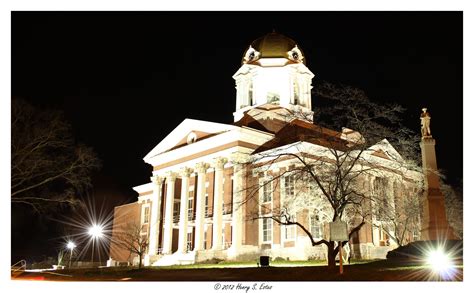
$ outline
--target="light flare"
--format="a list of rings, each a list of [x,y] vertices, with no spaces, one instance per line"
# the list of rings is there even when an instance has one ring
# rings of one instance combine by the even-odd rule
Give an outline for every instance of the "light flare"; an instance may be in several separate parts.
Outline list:
[[[91,236],[96,239],[102,237],[103,235],[103,227],[99,225],[95,224],[93,224],[93,226],[89,228],[88,233]]]

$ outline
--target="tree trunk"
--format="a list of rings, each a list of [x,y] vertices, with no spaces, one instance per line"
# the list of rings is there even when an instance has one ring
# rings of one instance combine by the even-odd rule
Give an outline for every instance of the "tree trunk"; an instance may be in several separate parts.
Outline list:
[[[142,256],[140,253],[139,258],[139,264],[138,268],[140,269],[142,265]]]
[[[334,241],[330,241],[328,247],[327,253],[328,265],[328,269],[331,270],[335,269],[336,267],[336,257],[335,259],[336,254],[334,252]]]

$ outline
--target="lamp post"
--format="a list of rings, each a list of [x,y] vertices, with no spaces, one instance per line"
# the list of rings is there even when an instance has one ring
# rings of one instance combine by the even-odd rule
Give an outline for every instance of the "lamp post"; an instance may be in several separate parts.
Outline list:
[[[88,231],[88,233],[92,238],[92,251],[91,260],[91,264],[93,264],[94,250],[94,246],[95,240],[103,236],[103,229],[100,225],[94,224],[90,227]]]
[[[73,249],[77,246],[71,241],[70,240],[67,244],[67,248],[70,249],[70,255],[69,264],[69,268],[71,268],[71,261],[73,253]]]

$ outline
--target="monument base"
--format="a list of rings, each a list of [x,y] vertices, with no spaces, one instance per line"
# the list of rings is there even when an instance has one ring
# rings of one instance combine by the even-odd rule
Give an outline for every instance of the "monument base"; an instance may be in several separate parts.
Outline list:
[[[425,228],[421,228],[421,240],[459,240],[459,238],[455,235],[453,230],[449,225],[444,227],[436,226],[436,223]]]

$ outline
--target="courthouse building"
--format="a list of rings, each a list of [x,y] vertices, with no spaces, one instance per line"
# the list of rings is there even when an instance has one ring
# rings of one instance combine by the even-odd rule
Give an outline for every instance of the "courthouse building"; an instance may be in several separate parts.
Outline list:
[[[142,235],[150,240],[144,258],[145,265],[163,265],[193,263],[213,259],[233,260],[255,259],[259,254],[293,260],[326,258],[326,245],[312,246],[308,236],[300,227],[280,225],[271,219],[258,217],[262,212],[262,207],[280,207],[284,198],[291,196],[297,189],[290,172],[287,176],[280,175],[298,163],[289,158],[273,162],[271,168],[261,168],[262,164],[244,164],[255,156],[281,149],[298,152],[301,148],[323,150],[329,146],[315,144],[304,139],[307,133],[316,133],[322,137],[336,137],[343,143],[350,142],[358,133],[348,129],[336,131],[316,126],[313,122],[311,88],[314,75],[306,66],[306,60],[302,49],[291,39],[281,34],[273,32],[257,39],[243,52],[241,66],[233,77],[236,83],[234,124],[224,124],[198,120],[186,119],[180,124],[142,159],[153,167],[151,181],[132,188],[139,194],[137,202],[117,207],[115,211],[113,237],[127,222],[136,221],[140,224]],[[351,241],[351,253],[358,258],[384,258],[387,251],[395,245],[374,218],[361,229]],[[416,188],[415,180],[409,179],[407,175],[391,169],[391,157],[399,155],[385,139],[368,158],[374,164],[383,165],[390,178],[382,183],[392,190],[386,194],[390,200]],[[302,206],[293,216],[311,232],[314,239],[318,240],[328,235],[328,220],[313,210]],[[129,252],[119,247],[112,240],[110,255],[112,261],[133,261]],[[261,188],[256,192],[251,187],[272,176],[280,176],[277,182]],[[373,189],[382,182],[375,175],[366,177],[366,188]]]

